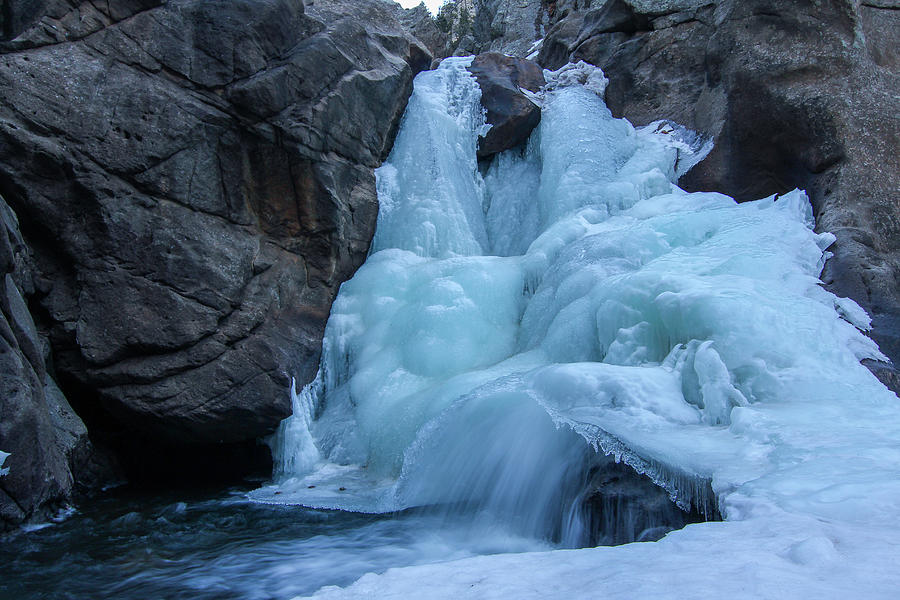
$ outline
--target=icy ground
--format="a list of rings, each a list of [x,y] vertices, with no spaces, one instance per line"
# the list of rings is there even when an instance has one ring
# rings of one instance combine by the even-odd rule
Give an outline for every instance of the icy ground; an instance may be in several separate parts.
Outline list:
[[[639,129],[612,117],[601,98],[606,83],[600,70],[581,64],[554,72],[542,96],[543,120],[524,151],[509,151],[480,172],[474,147],[484,127],[477,86],[465,69],[468,59],[451,59],[419,76],[392,155],[378,173],[380,215],[371,257],[343,288],[329,318],[319,379],[295,396],[295,414],[278,435],[276,483],[253,494],[257,501],[366,512],[389,512],[413,506],[435,506],[449,514],[470,514],[473,530],[499,524],[520,535],[578,549],[589,538],[580,502],[591,471],[604,454],[623,461],[665,488],[677,505],[726,518],[670,532],[662,541],[603,548],[485,556],[366,575],[347,589],[324,588],[317,597],[334,598],[900,598],[900,401],[858,362],[883,356],[863,333],[870,320],[856,304],[826,292],[817,279],[834,236],[816,233],[808,199],[799,191],[740,205],[718,193],[684,193],[673,182],[709,150],[700,139],[666,122]]]

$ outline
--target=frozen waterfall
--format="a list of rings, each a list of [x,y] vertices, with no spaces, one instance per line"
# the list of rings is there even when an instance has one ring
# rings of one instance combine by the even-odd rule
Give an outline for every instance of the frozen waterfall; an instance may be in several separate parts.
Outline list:
[[[485,127],[478,86],[465,68],[471,59],[453,58],[418,76],[393,152],[377,173],[380,211],[371,255],[352,280],[343,284],[327,326],[317,380],[293,395],[295,415],[284,423],[275,439],[276,483],[253,493],[254,500],[365,512],[390,512],[418,506],[469,515],[473,524],[502,522],[520,534],[576,546],[607,540],[655,539],[662,534],[627,510],[599,529],[629,529],[615,539],[596,536],[597,520],[586,507],[608,512],[599,496],[629,467],[658,485],[673,502],[649,502],[662,514],[683,512],[684,522],[721,514],[738,520],[763,507],[802,502],[783,479],[788,470],[802,488],[828,469],[852,470],[852,435],[900,439],[896,429],[878,430],[879,413],[896,401],[858,361],[884,357],[863,333],[869,321],[859,306],[824,291],[817,279],[834,236],[814,233],[810,204],[802,191],[741,204],[717,193],[685,193],[674,182],[709,150],[692,134],[665,122],[639,128],[612,116],[602,99],[606,81],[600,70],[580,63],[550,74],[542,94],[542,120],[524,149],[509,151],[480,167],[476,158],[477,139]],[[872,428],[847,431],[839,426],[855,409],[847,399],[865,406]]]

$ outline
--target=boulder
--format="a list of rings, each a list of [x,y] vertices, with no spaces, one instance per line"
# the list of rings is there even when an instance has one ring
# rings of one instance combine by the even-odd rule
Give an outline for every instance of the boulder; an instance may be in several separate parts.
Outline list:
[[[95,438],[122,454],[132,454],[138,471],[155,461],[160,471],[175,470],[194,455],[229,456],[227,448],[270,434],[291,411],[288,390],[293,377],[300,386],[315,376],[325,322],[338,287],[364,261],[375,226],[377,203],[373,171],[389,153],[416,74],[431,63],[431,56],[396,20],[393,5],[377,0],[319,0],[306,6],[299,0],[232,0],[228,2],[131,0],[113,3],[66,0],[10,0],[0,44],[0,191],[19,215],[23,236],[34,252],[34,293],[30,302],[37,329],[47,333],[58,383]],[[4,383],[17,366],[10,364],[3,371]]]
[[[897,49],[900,45],[900,3],[890,0],[865,2],[762,0],[613,0],[592,3],[592,11],[572,14],[556,24],[545,41],[539,63],[553,69],[570,60],[584,60],[603,68],[610,81],[606,99],[613,113],[639,125],[666,117],[714,138],[716,145],[709,157],[679,181],[687,190],[718,190],[744,201],[799,188],[809,191],[819,230],[832,232],[838,237],[822,277],[832,291],[858,301],[873,317],[872,337],[895,365],[900,365],[900,207],[898,203],[900,162],[900,74]]]
[[[535,63],[526,59],[510,57],[496,52],[490,52],[477,55],[468,69],[476,78],[481,89],[481,102],[486,111],[486,122],[492,126],[485,136],[479,139],[478,158],[487,158],[503,151],[523,144],[540,121],[541,109],[521,91],[537,92],[545,82],[542,69]]]
[[[33,517],[46,518],[48,512],[61,508],[73,499],[76,473],[86,487],[96,481],[89,475],[94,453],[84,424],[74,412],[53,379],[46,360],[46,340],[39,334],[26,304],[26,296],[32,289],[29,251],[21,235],[17,217],[0,196],[0,374],[0,459],[5,455],[0,473],[0,532],[14,524]]]

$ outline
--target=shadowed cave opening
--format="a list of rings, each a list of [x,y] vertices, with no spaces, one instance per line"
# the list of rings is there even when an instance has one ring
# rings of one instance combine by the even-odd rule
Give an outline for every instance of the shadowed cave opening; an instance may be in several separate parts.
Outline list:
[[[665,490],[652,482],[647,476],[639,474],[627,465],[608,457],[591,468],[588,475],[588,484],[580,498],[577,508],[577,518],[581,518],[584,535],[584,546],[612,546],[635,542],[657,541],[671,531],[679,529],[693,523],[723,520],[716,506],[702,508],[692,504],[688,510],[680,507]],[[709,498],[712,494],[708,481],[703,483]]]
[[[62,372],[57,372],[57,383],[72,407],[85,424],[95,451],[86,463],[72,465],[80,470],[77,478],[82,492],[92,493],[97,490],[124,485],[129,489],[150,491],[175,489],[212,491],[266,479],[271,475],[273,462],[270,448],[259,440],[250,440],[233,443],[216,443],[180,444],[142,432],[130,427],[105,408],[93,388]]]

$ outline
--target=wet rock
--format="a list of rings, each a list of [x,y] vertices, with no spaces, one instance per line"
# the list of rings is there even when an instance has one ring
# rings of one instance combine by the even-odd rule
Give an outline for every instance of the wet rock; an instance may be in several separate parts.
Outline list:
[[[169,457],[179,445],[210,448],[241,447],[270,432],[291,412],[287,389],[293,376],[301,384],[315,375],[324,324],[337,288],[364,261],[375,225],[377,202],[373,172],[389,151],[417,71],[429,67],[431,55],[399,25],[391,4],[378,1],[319,0],[306,6],[298,0],[237,0],[226,2],[133,0],[113,3],[12,0],[0,44],[0,190],[19,215],[23,234],[34,252],[34,294],[30,303],[37,329],[48,333],[58,382],[93,434],[114,448],[152,455],[156,444],[164,444]],[[13,359],[2,371],[4,383],[25,368]],[[19,346],[25,359],[32,352],[24,341]],[[34,404],[24,394],[17,404]]]
[[[866,359],[863,362],[878,379],[889,389],[900,397],[900,372],[891,364],[880,361]]]
[[[592,468],[588,475],[586,488],[581,497],[578,507],[579,517],[584,525],[585,539],[579,541],[586,546],[616,545],[638,541],[657,541],[669,532],[692,523],[723,520],[717,506],[711,506],[703,510],[699,507],[691,507],[688,511],[678,506],[666,491],[626,465],[608,458]],[[697,482],[701,486],[709,486],[708,482]]]
[[[523,93],[522,89],[534,92],[538,91],[545,82],[542,70],[536,63],[525,59],[511,57],[498,53],[491,52],[481,54],[475,57],[468,70],[476,77],[481,89],[481,101],[486,110],[486,122],[492,126],[488,133],[479,140],[478,158],[486,158],[503,151],[523,144],[540,121],[540,108]]]

